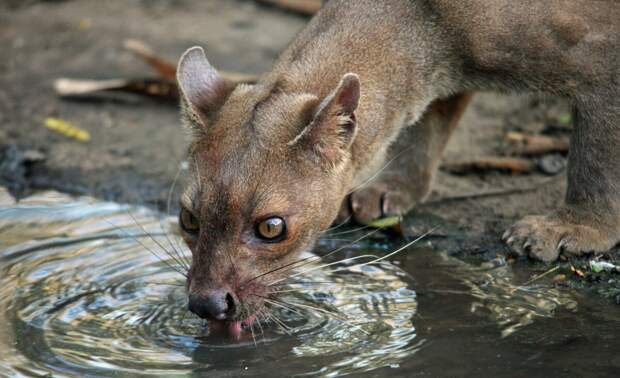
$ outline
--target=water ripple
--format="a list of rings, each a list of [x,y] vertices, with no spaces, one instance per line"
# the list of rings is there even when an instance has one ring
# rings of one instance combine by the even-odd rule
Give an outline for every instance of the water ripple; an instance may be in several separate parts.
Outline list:
[[[368,371],[381,367],[394,366],[420,349],[424,341],[416,339],[416,331],[411,320],[417,309],[416,295],[403,272],[388,261],[372,266],[341,265],[313,271],[312,275],[299,276],[289,284],[281,300],[294,306],[296,310],[274,307],[274,315],[283,323],[263,322],[254,326],[255,340],[250,337],[234,341],[210,333],[204,322],[187,312],[183,277],[168,266],[176,263],[170,256],[163,262],[146,249],[165,257],[161,249],[182,248],[171,222],[158,214],[142,208],[96,201],[86,198],[75,200],[52,192],[0,208],[0,374],[72,376],[189,375],[216,371],[221,373],[250,370],[255,375],[273,375],[273,361],[278,361],[283,375],[302,374],[331,376],[340,374]]]

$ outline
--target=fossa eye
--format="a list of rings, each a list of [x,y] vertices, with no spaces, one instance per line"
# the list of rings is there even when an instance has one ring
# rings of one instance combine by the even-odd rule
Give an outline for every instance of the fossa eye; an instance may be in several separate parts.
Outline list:
[[[198,219],[189,211],[183,208],[180,213],[179,218],[179,223],[183,231],[191,235],[195,235],[198,234],[200,227]]]
[[[282,218],[278,217],[272,217],[267,219],[266,219],[259,222],[256,227],[256,233],[259,238],[265,241],[270,242],[276,242],[282,240],[286,233],[286,226],[285,222]]]

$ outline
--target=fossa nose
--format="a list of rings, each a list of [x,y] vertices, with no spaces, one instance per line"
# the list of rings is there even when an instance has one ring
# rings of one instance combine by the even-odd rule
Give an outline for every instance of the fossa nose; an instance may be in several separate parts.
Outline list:
[[[227,291],[219,289],[221,290],[212,290],[202,294],[190,294],[188,305],[188,309],[195,314],[204,319],[219,320],[224,320],[232,318],[236,311],[237,305],[233,295]]]

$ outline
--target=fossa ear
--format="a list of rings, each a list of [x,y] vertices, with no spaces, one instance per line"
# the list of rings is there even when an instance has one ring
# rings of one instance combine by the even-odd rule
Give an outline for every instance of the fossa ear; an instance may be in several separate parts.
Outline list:
[[[342,78],[336,89],[321,102],[316,109],[312,122],[289,144],[298,145],[310,150],[321,158],[333,165],[337,164],[349,149],[356,135],[356,121],[355,112],[358,106],[360,97],[360,86],[359,77],[352,73],[347,73]]]
[[[210,116],[222,106],[235,87],[235,83],[220,76],[217,71],[208,61],[202,48],[197,46],[187,50],[180,59],[177,68],[176,77],[181,99],[181,107],[189,127],[195,131],[204,131],[208,125]]]

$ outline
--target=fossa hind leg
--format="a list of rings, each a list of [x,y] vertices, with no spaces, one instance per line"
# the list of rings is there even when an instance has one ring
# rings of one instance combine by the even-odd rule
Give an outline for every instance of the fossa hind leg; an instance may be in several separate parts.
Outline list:
[[[440,161],[444,149],[452,133],[471,98],[471,94],[464,93],[453,96],[447,99],[436,100],[430,105],[425,114],[419,122],[402,130],[397,140],[390,148],[386,163],[390,162],[381,173],[362,188],[351,194],[343,204],[339,217],[342,220],[351,215],[357,222],[364,222],[383,217],[395,215],[402,215],[424,200],[430,191],[432,181]]]
[[[578,255],[588,252],[606,252],[620,241],[620,101],[618,95],[610,96],[611,91],[597,96],[582,97],[577,101],[576,122],[570,145],[568,173],[568,187],[564,205],[553,213],[543,216],[527,216],[508,229],[504,235],[504,239],[514,252],[545,261],[554,261],[561,252],[570,255]]]

